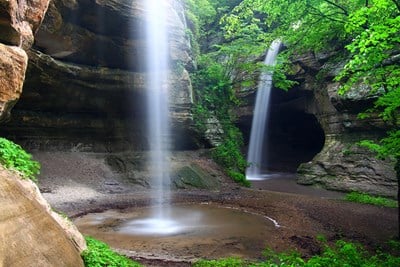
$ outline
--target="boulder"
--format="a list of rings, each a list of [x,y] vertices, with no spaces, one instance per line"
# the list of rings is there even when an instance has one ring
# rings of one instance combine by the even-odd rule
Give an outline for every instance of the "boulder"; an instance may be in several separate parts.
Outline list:
[[[25,51],[18,47],[12,46],[8,46],[0,43],[0,122],[9,116],[9,112],[18,100],[22,92],[22,88],[25,76],[28,59]]]
[[[192,163],[180,167],[173,172],[171,176],[172,183],[175,188],[182,189],[199,189],[218,190],[220,187],[219,181],[214,177],[207,172],[197,164]]]
[[[4,43],[8,45],[20,46],[26,50],[30,48],[33,43],[34,38],[33,36],[43,19],[49,3],[49,0],[28,0],[22,3],[16,0],[0,0],[0,42]]]
[[[352,191],[363,192],[375,195],[394,197],[397,195],[397,181],[392,161],[388,160],[380,160],[375,158],[368,149],[355,145],[360,138],[357,134],[353,136],[353,140],[347,140],[343,138],[349,138],[349,135],[338,135],[330,135],[326,136],[324,148],[309,162],[301,164],[298,169],[298,176],[297,183],[305,185],[320,185],[329,190],[344,191]]]
[[[80,254],[86,247],[85,243],[83,238],[72,223],[62,222],[63,226],[58,222],[64,220],[53,213],[47,203],[41,196],[38,189],[34,183],[29,180],[22,180],[18,174],[8,171],[0,167],[0,199],[2,204],[0,208],[0,261],[2,266],[50,266],[84,266]]]
[[[48,6],[49,0],[29,0],[22,2],[15,0],[0,0],[0,90],[0,122],[8,118],[10,111],[18,100],[22,91],[22,86],[24,81],[27,64],[27,57],[25,51],[30,48],[33,43],[34,35],[43,19]]]

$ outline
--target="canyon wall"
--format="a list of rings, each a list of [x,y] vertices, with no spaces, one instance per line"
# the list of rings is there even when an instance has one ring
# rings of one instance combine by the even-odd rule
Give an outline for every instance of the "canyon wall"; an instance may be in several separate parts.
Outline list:
[[[37,2],[30,8],[19,9],[16,1],[2,1],[0,8],[1,21],[0,68],[0,118],[3,122],[0,131],[1,135],[17,141],[29,150],[98,152],[140,151],[148,149],[146,127],[145,90],[146,70],[144,54],[146,44],[144,39],[145,11],[140,1],[126,1],[103,0],[91,1],[78,0],[72,1],[56,0],[51,2],[41,28],[39,26],[44,14],[34,10],[47,9],[47,2]],[[298,182],[305,184],[319,184],[330,189],[349,191],[355,190],[390,196],[396,195],[396,184],[392,163],[388,161],[378,160],[367,150],[354,144],[362,139],[378,139],[385,134],[385,124],[377,117],[359,121],[357,114],[373,102],[374,98],[368,95],[366,88],[359,88],[341,96],[337,94],[338,86],[332,79],[343,65],[330,63],[331,53],[305,55],[294,60],[296,74],[292,77],[300,84],[286,93],[274,88],[272,94],[270,132],[266,139],[271,145],[264,150],[269,150],[272,163],[266,164],[266,168],[277,171],[294,171],[298,168],[299,177]],[[170,0],[168,13],[170,61],[171,113],[173,148],[178,149],[197,148],[198,141],[192,127],[192,91],[189,72],[194,69],[191,44],[187,33],[184,7],[179,1]],[[255,94],[253,90],[241,90],[240,96],[244,103],[237,113],[239,118],[237,123],[245,135],[249,136]],[[15,104],[11,117],[8,113]],[[36,31],[36,37],[33,44],[33,35]]]
[[[366,119],[359,119],[358,114],[371,106],[376,99],[378,95],[371,95],[368,87],[362,85],[349,91],[343,95],[338,94],[339,84],[333,80],[344,65],[343,61],[332,60],[337,52],[333,51],[325,53],[303,55],[293,59],[293,74],[289,78],[299,83],[287,92],[273,88],[271,98],[271,112],[269,126],[269,136],[265,136],[268,146],[263,149],[268,153],[270,162],[265,164],[267,169],[274,171],[297,171],[298,177],[297,182],[301,184],[322,186],[328,189],[342,191],[357,191],[393,197],[397,196],[397,182],[393,164],[389,159],[385,160],[377,159],[373,153],[367,149],[359,146],[357,142],[366,139],[378,140],[385,135],[387,128],[383,120],[376,115]],[[239,92],[244,104],[238,111],[239,117],[238,125],[248,137],[255,96],[254,89],[247,89]]]
[[[57,0],[51,2],[45,18],[35,37],[33,48],[28,51],[29,62],[22,95],[14,109],[10,120],[4,124],[0,132],[4,136],[17,140],[27,149],[102,152],[129,150],[145,150],[148,146],[146,129],[145,86],[146,75],[145,56],[145,10],[141,1],[82,1],[67,1]],[[190,111],[192,103],[192,90],[188,70],[193,68],[190,43],[186,31],[186,25],[183,6],[179,1],[170,0],[168,4],[168,30],[170,59],[169,83],[171,103],[170,108],[174,133],[172,137],[175,148],[184,148],[197,146],[191,130],[192,119]]]
[[[87,247],[82,236],[72,224],[68,223],[51,209],[47,202],[42,198],[36,185],[31,180],[24,180],[15,172],[11,172],[0,166],[0,200],[2,204],[0,210],[0,266],[84,266],[80,253]],[[9,120],[11,110],[18,100],[21,94],[28,62],[27,52],[30,48],[34,39],[34,34],[37,30],[43,18],[49,4],[49,0],[33,1],[0,0],[0,123]]]
[[[338,94],[339,84],[333,80],[343,66],[343,62],[330,63],[329,59],[334,55],[329,53],[323,54],[309,54],[296,60],[296,64],[298,77],[302,79],[300,90],[313,91],[312,98],[305,103],[305,109],[316,116],[325,133],[325,143],[323,149],[310,161],[301,165],[298,170],[299,176],[298,182],[302,184],[320,184],[329,189],[345,191],[357,191],[393,197],[397,196],[397,182],[394,170],[394,163],[390,160],[379,160],[371,151],[358,145],[358,142],[365,139],[378,140],[383,137],[388,128],[380,117],[374,114],[365,119],[359,119],[358,114],[366,110],[377,99],[377,95],[372,94],[367,86],[361,84],[342,95]]]

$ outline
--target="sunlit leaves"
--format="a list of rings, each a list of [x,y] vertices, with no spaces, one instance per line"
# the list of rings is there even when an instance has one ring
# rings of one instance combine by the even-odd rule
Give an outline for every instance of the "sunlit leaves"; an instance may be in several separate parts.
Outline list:
[[[354,35],[354,38],[350,44],[346,46],[350,53],[351,57],[343,70],[336,80],[344,82],[342,90],[343,91],[360,82],[364,83],[370,86],[373,92],[381,91],[381,95],[377,100],[370,112],[379,112],[382,119],[388,122],[388,125],[396,129],[399,124],[398,118],[400,114],[400,68],[398,59],[400,52],[400,12],[391,0],[376,0],[371,2],[371,5],[363,8],[351,14],[350,19],[345,28],[348,33]],[[375,151],[382,156],[386,155],[399,156],[400,146],[400,133],[397,129],[389,132],[387,137],[382,139],[380,143],[376,143],[371,141],[364,141],[360,144]],[[363,117],[367,117],[368,112],[363,114]]]
[[[0,138],[0,164],[1,164],[8,169],[15,170],[19,172],[24,178],[28,178],[37,183],[37,176],[40,171],[40,164],[32,159],[32,156],[28,153],[19,145],[15,143],[4,138]]]

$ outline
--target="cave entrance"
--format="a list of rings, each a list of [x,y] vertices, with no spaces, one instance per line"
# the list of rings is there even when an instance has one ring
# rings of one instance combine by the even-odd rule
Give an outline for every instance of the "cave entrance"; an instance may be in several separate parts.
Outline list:
[[[270,114],[267,124],[268,130],[264,140],[264,146],[263,151],[265,155],[261,168],[267,171],[278,172],[295,172],[300,164],[309,161],[318,153],[322,150],[325,140],[325,134],[315,115],[311,114],[307,112],[307,106],[311,101],[313,96],[311,92],[294,89],[287,92],[277,89],[272,89],[271,96]],[[247,144],[249,139],[251,126],[251,119],[242,120],[239,124],[239,128],[243,129],[245,140]]]

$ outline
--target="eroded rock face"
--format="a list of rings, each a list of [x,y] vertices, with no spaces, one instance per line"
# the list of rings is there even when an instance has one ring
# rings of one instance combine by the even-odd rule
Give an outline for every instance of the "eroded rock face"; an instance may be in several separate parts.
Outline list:
[[[347,191],[358,191],[393,197],[397,195],[397,187],[393,164],[390,160],[379,160],[368,150],[357,145],[360,140],[367,139],[377,140],[384,136],[387,129],[384,122],[378,116],[373,115],[367,119],[360,120],[357,115],[372,105],[377,96],[370,94],[369,88],[363,85],[353,88],[344,95],[338,95],[339,84],[332,80],[344,66],[343,62],[329,60],[336,55],[336,51],[318,54],[307,54],[293,60],[293,69],[294,75],[289,78],[298,81],[298,85],[286,92],[278,89],[272,88],[268,135],[264,138],[267,145],[264,149],[268,153],[268,162],[262,167],[274,171],[298,171],[298,183],[310,185],[317,184],[332,190]],[[239,117],[238,124],[246,135],[250,135],[252,112],[254,106],[255,94],[254,89],[250,88],[239,92],[244,104],[237,112]]]
[[[0,42],[10,45],[17,46],[21,46],[25,49],[29,49],[33,43],[34,38],[33,36],[42,21],[48,6],[50,0],[29,0],[25,1],[9,0],[0,0]]]
[[[331,80],[343,66],[341,62],[333,64],[328,61],[330,53],[318,55],[308,55],[298,59],[296,63],[298,72],[296,78],[301,80],[300,91],[312,91],[312,96],[305,101],[304,110],[316,116],[325,133],[325,144],[322,150],[310,161],[301,165],[298,170],[299,174],[298,182],[304,184],[319,184],[331,189],[343,191],[358,191],[393,197],[397,195],[397,186],[395,173],[393,169],[393,162],[376,159],[373,153],[356,145],[360,140],[367,139],[376,140],[384,136],[386,129],[385,124],[377,115],[364,120],[358,119],[358,113],[363,111],[373,103],[377,96],[369,94],[369,89],[363,85],[353,88],[344,95],[338,95],[339,85]],[[321,71],[325,74],[316,79],[316,74]]]
[[[346,140],[349,136],[332,135],[326,137],[325,145],[322,151],[311,161],[300,165],[298,172],[298,183],[308,185],[318,184],[328,189],[342,191],[352,191],[365,192],[384,196],[395,197],[397,193],[397,182],[392,162],[388,160],[385,161],[376,159],[367,149],[354,145],[361,138],[357,135],[353,136],[354,140]]]
[[[49,0],[30,0],[26,1],[8,0],[1,0],[0,3],[0,122],[7,118],[11,109],[17,101],[22,91],[22,85],[24,80],[27,63],[27,57],[25,51],[31,47],[34,39],[33,35],[36,31],[41,23],[48,6]]]
[[[18,100],[21,93],[26,71],[27,63],[28,59],[25,51],[18,47],[12,46],[8,46],[0,43],[0,121],[9,116],[9,112]]]
[[[0,200],[2,204],[0,208],[0,262],[2,266],[84,266],[83,262],[80,256],[80,252],[86,248],[85,242],[80,234],[72,224],[63,226],[69,229],[69,236],[61,225],[52,217],[50,207],[41,196],[37,187],[30,181],[21,179],[17,174],[7,171],[0,167]]]
[[[56,0],[51,2],[46,17],[35,38],[34,48],[29,53],[30,60],[23,94],[13,113],[13,119],[2,128],[2,134],[16,139],[27,148],[47,150],[116,151],[131,149],[142,150],[148,148],[145,118],[146,105],[145,92],[146,69],[144,61],[146,43],[144,33],[145,21],[143,1],[123,1],[101,0],[88,2],[83,0],[73,1]],[[178,1],[170,0],[168,13],[170,61],[171,68],[168,72],[170,93],[170,110],[172,127],[174,131],[173,139],[175,148],[185,148],[195,146],[191,125],[192,88],[187,69],[192,67],[190,42],[186,34],[183,5]]]

